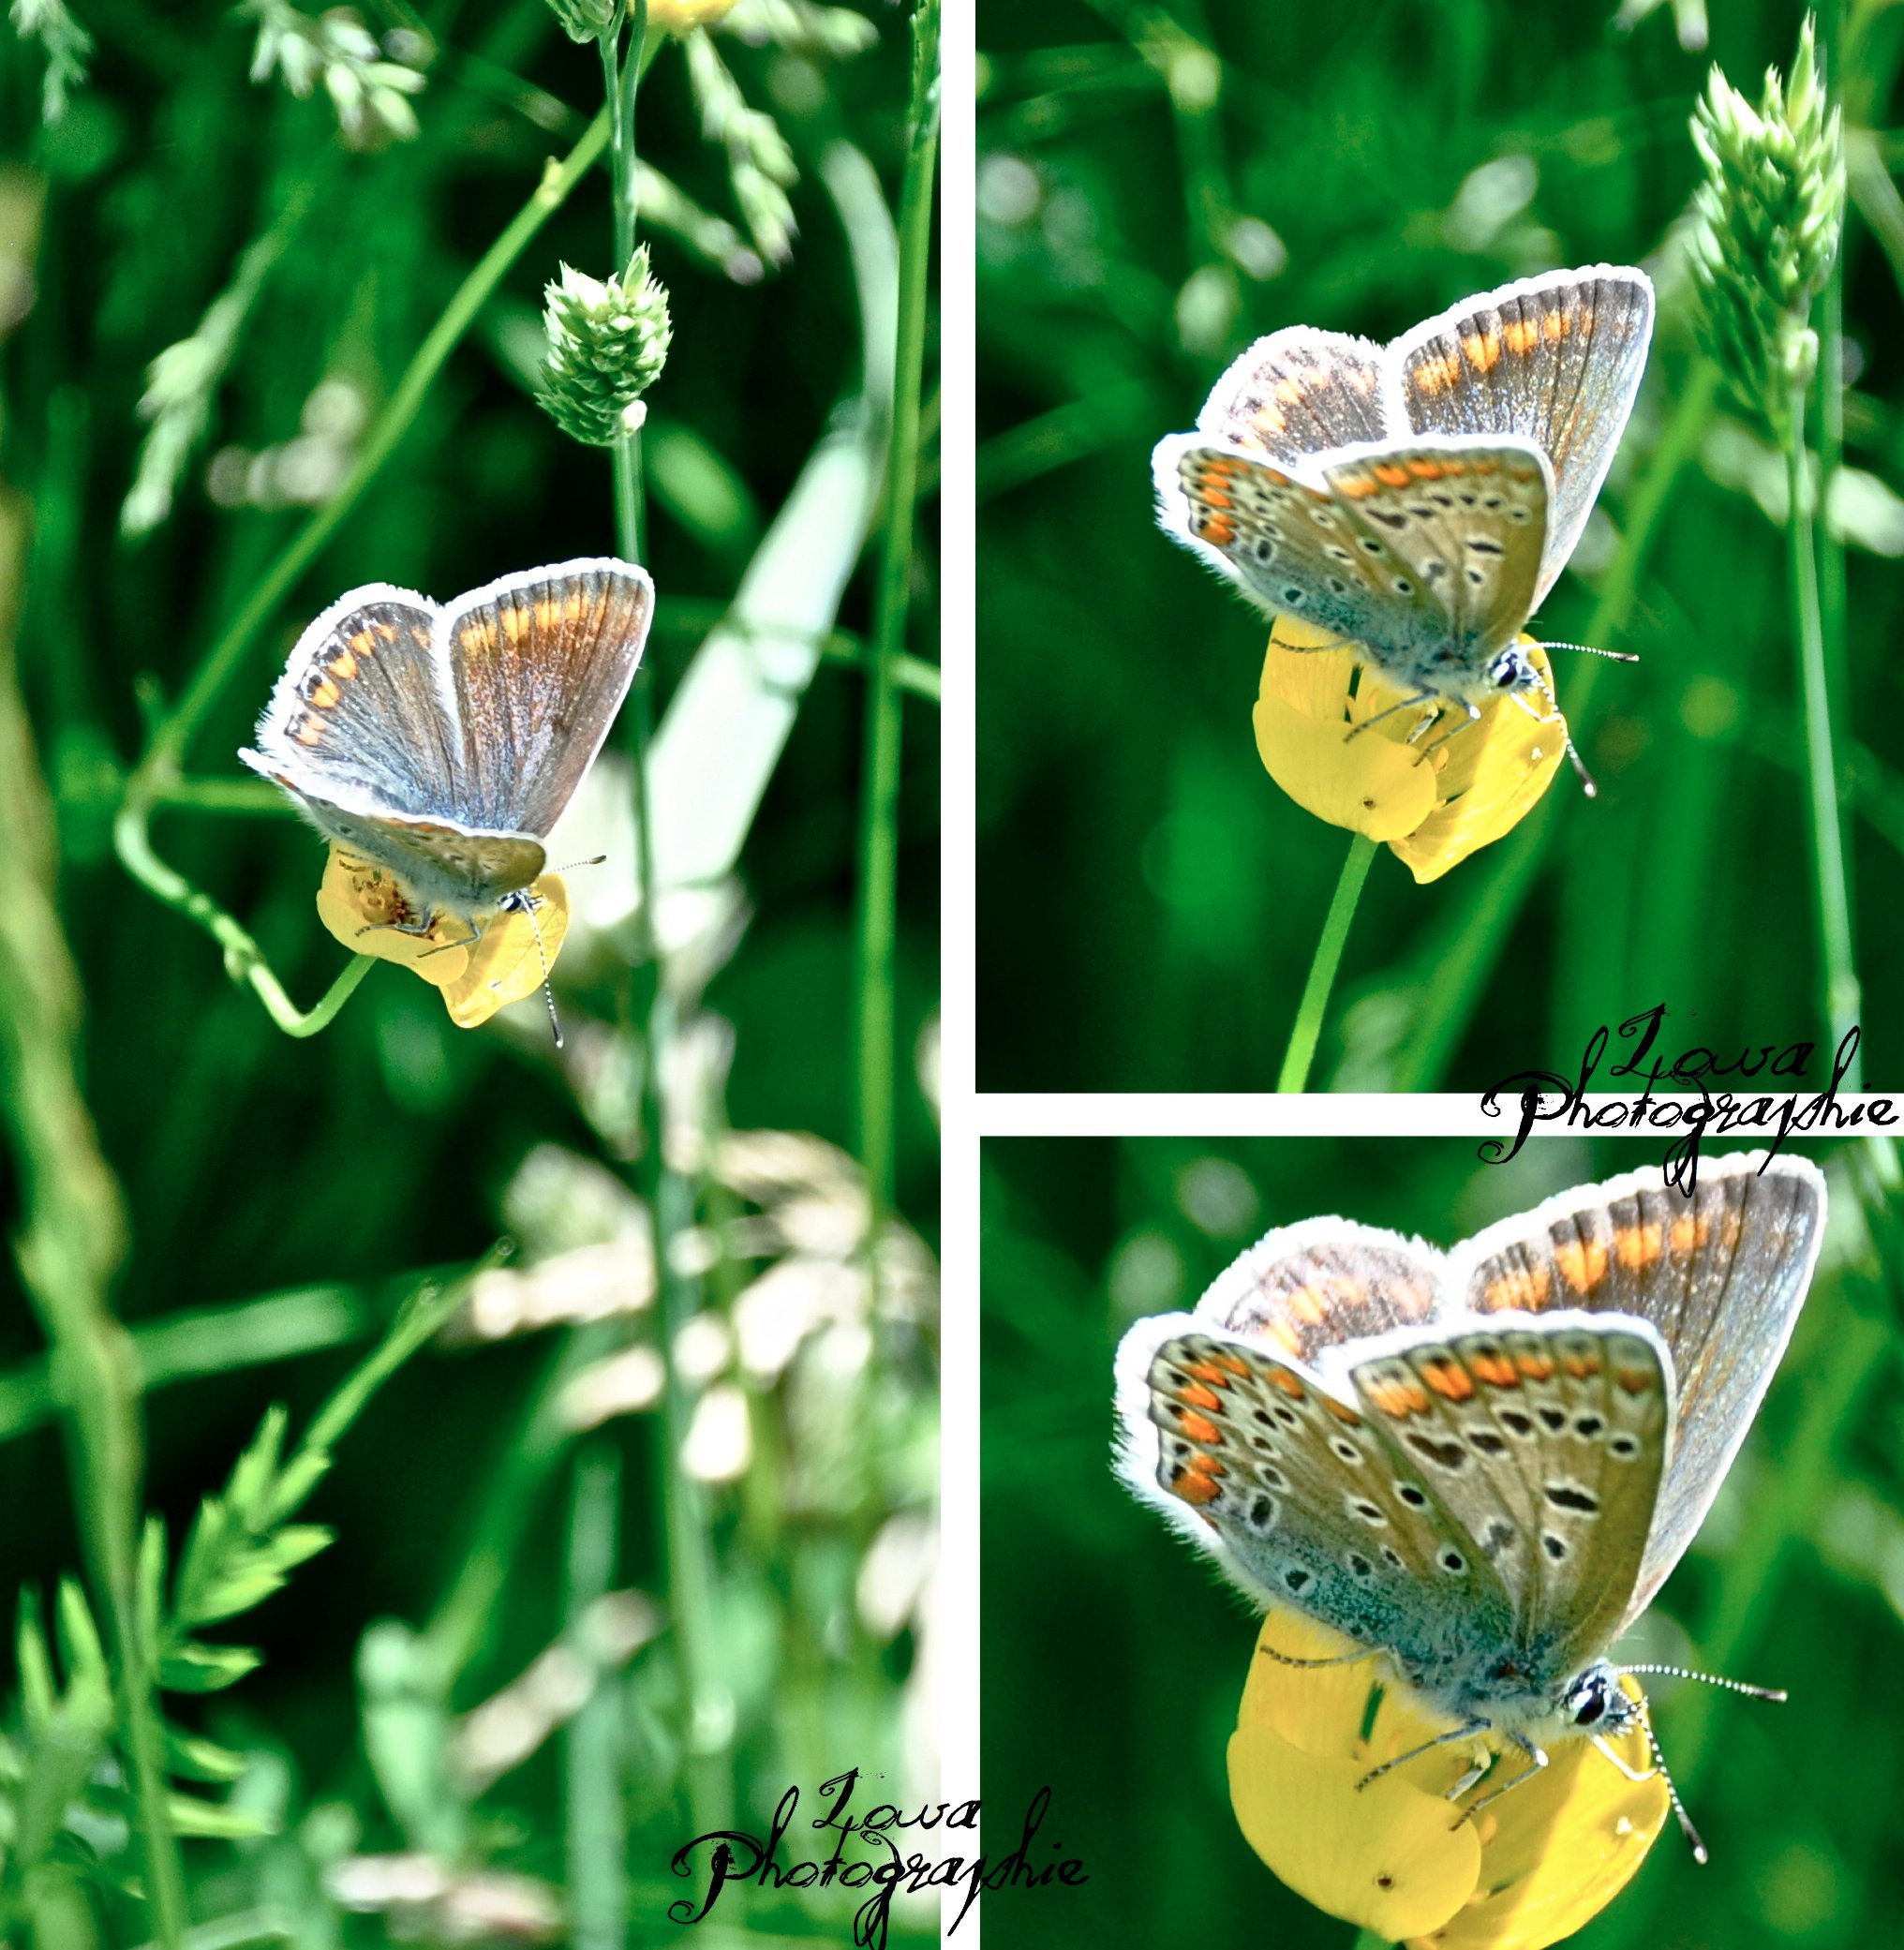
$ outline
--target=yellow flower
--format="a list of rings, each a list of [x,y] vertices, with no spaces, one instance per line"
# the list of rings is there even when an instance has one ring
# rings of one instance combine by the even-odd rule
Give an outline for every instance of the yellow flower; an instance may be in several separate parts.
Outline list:
[[[1257,1652],[1252,1665],[1227,1756],[1232,1804],[1246,1839],[1279,1879],[1320,1909],[1416,1950],[1542,1950],[1584,1926],[1635,1873],[1671,1812],[1668,1793],[1639,1727],[1611,1744],[1628,1768],[1647,1778],[1633,1782],[1584,1735],[1552,1742],[1549,1767],[1465,1820],[1460,1812],[1528,1764],[1516,1749],[1507,1748],[1493,1775],[1456,1804],[1443,1798],[1456,1780],[1498,1746],[1480,1738],[1435,1749],[1359,1789],[1370,1770],[1446,1731],[1451,1725],[1402,1682],[1378,1652],[1350,1664],[1303,1670]],[[1266,1617],[1258,1643],[1293,1659],[1331,1659],[1355,1650],[1351,1642],[1295,1613]]]
[[[1506,692],[1481,707],[1480,718],[1441,740],[1455,720],[1430,729],[1417,746],[1406,742],[1420,714],[1400,709],[1354,737],[1350,731],[1400,703],[1407,693],[1357,662],[1353,646],[1326,648],[1339,640],[1313,625],[1279,617],[1267,653],[1254,721],[1259,755],[1273,779],[1297,803],[1318,817],[1387,843],[1422,885],[1438,878],[1478,848],[1504,836],[1538,801],[1559,767],[1565,752],[1566,723],[1536,691],[1524,702]],[[1553,677],[1543,650],[1530,647],[1529,657],[1551,692]]]
[[[683,34],[719,20],[731,11],[737,0],[649,0],[648,23],[652,27]]]
[[[317,900],[319,916],[329,932],[353,951],[404,965],[442,992],[447,1010],[459,1026],[475,1028],[507,1005],[533,993],[554,964],[566,934],[569,910],[565,885],[558,875],[545,874],[531,886],[534,914],[510,909],[491,915],[474,940],[462,922],[439,915],[424,935],[397,931],[399,927],[413,925],[419,915],[400,882],[386,871],[333,846]]]

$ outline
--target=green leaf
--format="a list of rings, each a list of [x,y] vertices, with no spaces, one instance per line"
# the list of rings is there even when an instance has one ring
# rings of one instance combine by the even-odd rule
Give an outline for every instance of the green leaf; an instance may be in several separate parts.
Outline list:
[[[254,1439],[234,1466],[224,1498],[245,1529],[258,1535],[269,1527],[268,1499],[276,1479],[287,1423],[287,1410],[279,1404],[268,1410]]]
[[[192,1796],[173,1793],[166,1797],[173,1830],[181,1837],[198,1838],[243,1839],[277,1834],[279,1825],[271,1816],[261,1811],[210,1802]]]
[[[168,1770],[184,1779],[214,1784],[225,1784],[239,1779],[250,1764],[250,1757],[201,1737],[188,1735],[168,1726],[166,1733]]]
[[[40,1618],[40,1603],[37,1591],[29,1585],[21,1589],[18,1601],[17,1657],[24,1718],[29,1731],[35,1731],[50,1720],[56,1707],[56,1690],[51,1657]]]
[[[200,1694],[221,1690],[238,1682],[262,1663],[262,1656],[253,1648],[209,1645],[194,1642],[173,1648],[159,1661],[158,1683],[163,1690]]]

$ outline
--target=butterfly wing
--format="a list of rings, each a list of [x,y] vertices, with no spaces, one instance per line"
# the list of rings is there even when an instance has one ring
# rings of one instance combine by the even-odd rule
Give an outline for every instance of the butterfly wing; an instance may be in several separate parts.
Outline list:
[[[1504,1314],[1485,1331],[1404,1330],[1380,1349],[1358,1351],[1349,1380],[1367,1419],[1430,1497],[1465,1529],[1503,1587],[1512,1615],[1512,1674],[1486,1674],[1485,1682],[1549,1690],[1603,1651],[1618,1632],[1638,1580],[1668,1444],[1672,1365],[1662,1341],[1645,1321],[1566,1312],[1549,1317]]]
[[[1654,293],[1648,277],[1636,269],[1600,265],[1525,280],[1471,299],[1417,326],[1387,348],[1395,424],[1425,433],[1518,434],[1536,441],[1552,463],[1554,488],[1540,573],[1527,614],[1539,605],[1571,554],[1618,445],[1644,372],[1653,325]]]
[[[462,598],[442,618],[439,641],[448,683],[455,697],[467,824],[490,831],[545,837],[600,750],[633,677],[646,641],[653,603],[652,585],[645,570],[611,558],[576,560],[504,578]]]
[[[1376,588],[1424,619],[1413,654],[1430,667],[1411,673],[1445,691],[1460,677],[1478,678],[1480,661],[1512,641],[1531,612],[1549,512],[1553,480],[1544,454],[1532,442],[1462,438],[1370,449],[1333,458],[1321,469],[1324,483],[1353,532],[1352,555]],[[1417,599],[1426,591],[1435,599],[1425,612]]]
[[[330,829],[320,808],[365,815],[409,817],[440,811],[458,801],[458,769],[462,744],[454,700],[443,681],[431,641],[439,612],[425,598],[384,585],[371,585],[348,593],[313,621],[302,634],[256,728],[257,749],[240,751],[242,761],[305,800],[320,826]]]
[[[1390,432],[1384,418],[1384,350],[1367,339],[1296,325],[1255,341],[1220,378],[1198,415],[1197,430],[1262,458],[1292,466],[1316,454],[1353,444],[1381,440]]]
[[[1825,1193],[1822,1176],[1807,1159],[1748,1154],[1703,1163],[1691,1198],[1665,1188],[1657,1172],[1643,1172],[1568,1192],[1532,1212],[1491,1228],[1450,1255],[1452,1270],[1475,1312],[1542,1313],[1556,1307],[1634,1316],[1651,1324],[1669,1351],[1674,1383],[1674,1431],[1638,1576],[1624,1610],[1623,1624],[1638,1616],[1689,1544],[1744,1437],[1790,1336],[1811,1277],[1823,1230]]]
[[[1503,1586],[1468,1537],[1406,1472],[1398,1473],[1360,1409],[1324,1384],[1312,1368],[1210,1328],[1197,1316],[1178,1315],[1139,1321],[1126,1335],[1118,1355],[1121,1472],[1135,1491],[1217,1560],[1234,1583],[1262,1605],[1291,1604],[1361,1643],[1388,1649],[1408,1670],[1438,1667],[1468,1631],[1505,1633],[1511,1618]]]
[[[1295,615],[1367,648],[1371,661],[1393,677],[1452,694],[1480,693],[1482,659],[1512,638],[1529,612],[1546,509],[1547,464],[1532,443],[1457,439],[1352,450],[1325,463],[1317,482],[1195,435],[1169,437],[1153,454],[1162,522],[1272,616]]]

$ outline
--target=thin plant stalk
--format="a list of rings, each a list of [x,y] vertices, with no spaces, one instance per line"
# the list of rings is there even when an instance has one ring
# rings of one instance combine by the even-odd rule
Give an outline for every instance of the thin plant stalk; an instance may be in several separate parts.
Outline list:
[[[156,853],[149,832],[153,812],[177,779],[191,740],[224,690],[242,666],[251,644],[355,506],[406,433],[445,363],[516,259],[597,159],[608,142],[610,118],[605,108],[560,163],[547,166],[541,184],[454,293],[403,374],[390,400],[370,429],[352,471],[334,497],[311,515],[254,587],[248,599],[195,670],[175,705],[160,717],[141,761],[128,778],[114,826],[114,846],[126,870],[161,901],[186,915],[219,941],[233,978],[250,984],[279,1027],[295,1035],[324,1025],[350,990],[343,987],[307,1015],[292,1006],[250,935]],[[351,988],[364,971],[346,974]]]
[[[866,716],[859,878],[857,1051],[859,1146],[870,1198],[869,1246],[873,1253],[895,1194],[895,1075],[897,1056],[894,969],[901,713],[895,667],[903,651],[914,560],[914,536],[938,119],[938,0],[924,0],[915,20],[911,135],[900,196],[897,343],[885,484],[885,519]]]
[[[1378,843],[1359,831],[1353,838],[1316,945],[1276,1086],[1278,1093],[1296,1094],[1305,1090],[1331,994],[1353,917]]]
[[[131,1774],[132,1819],[142,1844],[150,1928],[159,1950],[177,1950],[186,1923],[185,1873],[169,1808],[164,1734],[155,1697],[155,1655],[138,1597],[138,1553],[143,1451],[138,1372],[129,1337],[112,1309],[111,1291],[125,1259],[126,1229],[123,1196],[104,1155],[80,1081],[82,985],[58,914],[52,802],[37,755],[12,650],[23,555],[21,523],[9,505],[0,502],[0,828],[8,838],[0,851],[0,1096],[18,1165],[19,1189],[14,1245],[23,1286],[50,1346],[52,1377],[65,1407],[74,1503],[90,1576],[116,1653],[120,1725]]]
[[[1824,967],[1824,1005],[1831,1048],[1836,1049],[1860,1017],[1860,988],[1854,963],[1817,567],[1806,444],[1803,387],[1793,387],[1786,456],[1790,509],[1789,528],[1793,617],[1800,664],[1822,948]],[[1843,1081],[1848,1092],[1862,1091],[1862,1054],[1854,1052]]]
[[[630,746],[635,810],[640,956],[651,973],[642,1092],[642,1122],[648,1135],[644,1186],[653,1225],[665,1377],[662,1407],[667,1461],[662,1479],[674,1643],[684,1691],[685,1778],[696,1833],[720,1823],[730,1798],[722,1754],[732,1713],[713,1660],[717,1635],[715,1579],[705,1496],[681,1463],[693,1411],[692,1394],[673,1356],[679,1335],[695,1313],[695,1296],[680,1264],[677,1243],[692,1224],[692,1197],[669,1158],[663,1077],[675,1028],[655,916],[660,891],[650,812],[649,762],[653,720],[651,677],[644,668],[630,697]],[[618,273],[634,256],[639,215],[636,110],[640,79],[661,40],[647,41],[647,0],[637,0],[601,37],[604,86],[612,116],[610,142],[615,268]],[[642,560],[645,510],[638,432],[629,432],[611,449],[617,550],[628,560]],[[620,40],[624,20],[630,32],[625,58]]]

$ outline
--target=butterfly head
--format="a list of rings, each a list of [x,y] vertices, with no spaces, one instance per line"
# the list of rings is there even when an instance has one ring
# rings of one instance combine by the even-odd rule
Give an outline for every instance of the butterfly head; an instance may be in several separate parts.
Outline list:
[[[1593,1662],[1568,1684],[1558,1706],[1572,1731],[1584,1734],[1616,1739],[1644,1722],[1644,1703],[1634,1700],[1621,1685],[1619,1671],[1603,1659]]]

